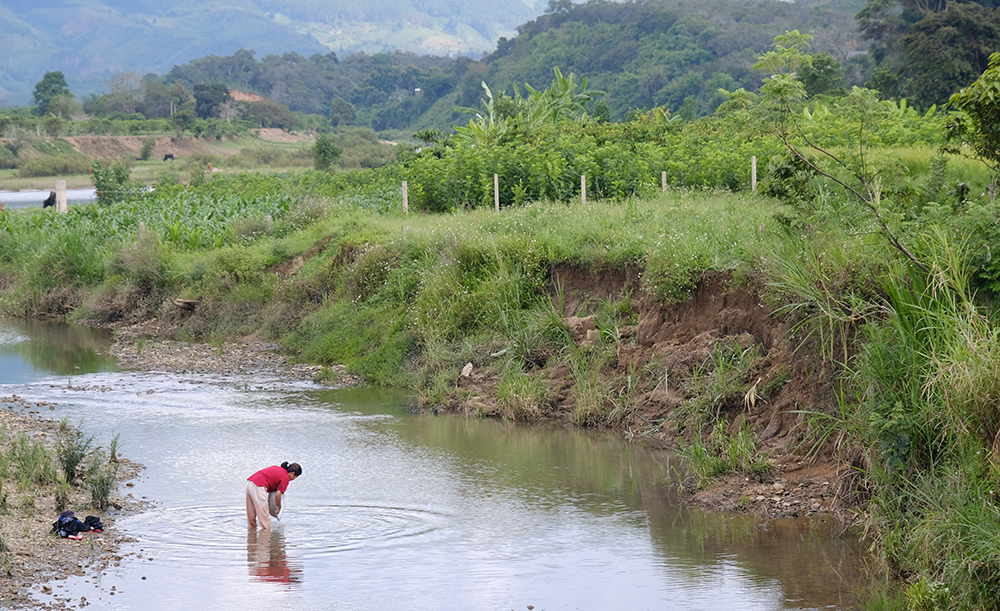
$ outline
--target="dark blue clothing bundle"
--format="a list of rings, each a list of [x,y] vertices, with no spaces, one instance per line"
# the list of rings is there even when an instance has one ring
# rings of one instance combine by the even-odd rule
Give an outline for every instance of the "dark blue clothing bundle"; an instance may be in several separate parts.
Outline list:
[[[63,538],[80,535],[80,533],[94,531],[99,532],[103,531],[103,525],[98,517],[92,516],[87,516],[83,522],[76,518],[73,511],[64,511],[53,525],[52,532],[58,534]]]

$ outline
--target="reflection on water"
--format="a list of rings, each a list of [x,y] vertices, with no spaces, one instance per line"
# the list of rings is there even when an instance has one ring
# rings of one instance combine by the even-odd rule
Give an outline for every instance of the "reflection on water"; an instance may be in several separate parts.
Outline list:
[[[54,374],[69,375],[117,370],[115,360],[107,352],[112,340],[111,331],[99,330],[68,323],[50,323],[35,321],[1,321],[0,326],[0,376],[4,376],[6,381],[29,381]]]
[[[677,501],[675,482],[681,467],[670,453],[649,451],[605,434],[407,412],[400,394],[369,389],[327,390],[311,384],[279,385],[193,375],[140,374],[105,371],[31,384],[0,378],[1,392],[58,403],[54,417],[83,418],[85,430],[103,444],[120,432],[126,455],[148,467],[130,493],[157,502],[147,513],[120,517],[115,527],[136,540],[131,549],[147,561],[127,559],[100,577],[99,588],[75,576],[66,581],[68,590],[105,609],[324,609],[557,609],[852,609],[852,590],[861,577],[859,546],[850,539],[836,537],[833,524],[817,520],[772,522],[693,511]],[[301,463],[303,472],[283,497],[282,520],[270,531],[246,531],[244,482],[248,472],[287,460]],[[0,330],[0,354],[37,332],[27,328]]]
[[[282,528],[279,526],[271,530],[248,529],[247,536],[247,562],[251,581],[273,583],[279,584],[291,588],[301,583],[303,571],[300,563],[288,558],[286,548],[285,536]]]

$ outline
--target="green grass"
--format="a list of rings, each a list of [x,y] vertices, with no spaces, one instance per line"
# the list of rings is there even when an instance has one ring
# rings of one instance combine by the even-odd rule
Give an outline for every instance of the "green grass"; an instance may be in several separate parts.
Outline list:
[[[742,475],[757,481],[771,474],[775,469],[774,464],[759,453],[756,444],[756,438],[745,422],[736,432],[730,435],[725,432],[725,421],[718,419],[707,439],[703,439],[699,431],[694,435],[690,443],[681,443],[679,453],[699,479],[699,489],[712,480],[732,474]]]

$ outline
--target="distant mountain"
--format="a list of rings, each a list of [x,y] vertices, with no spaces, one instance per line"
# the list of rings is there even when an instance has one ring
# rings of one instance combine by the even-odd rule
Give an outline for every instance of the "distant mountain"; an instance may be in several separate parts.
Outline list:
[[[517,26],[539,15],[547,2],[538,6],[531,0],[306,0],[52,0],[3,0],[0,9],[0,105],[31,105],[33,88],[47,70],[63,71],[72,90],[78,97],[107,91],[106,81],[115,72],[164,73],[179,64],[210,55],[229,55],[242,48],[254,50],[257,57],[294,52],[304,56],[334,52],[341,56],[362,50],[367,53],[400,50],[422,54],[478,56],[493,49],[501,36],[512,36]]]

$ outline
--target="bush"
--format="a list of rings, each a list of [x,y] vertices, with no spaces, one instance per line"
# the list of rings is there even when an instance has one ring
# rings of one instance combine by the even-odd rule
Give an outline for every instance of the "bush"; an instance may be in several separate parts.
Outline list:
[[[323,171],[328,171],[339,158],[343,151],[334,143],[331,137],[326,134],[322,134],[317,138],[313,151],[314,165],[316,170]]]
[[[140,160],[145,161],[149,160],[153,149],[155,145],[155,139],[151,137],[147,137],[142,140],[142,146],[139,158]]]
[[[61,155],[37,157],[26,160],[19,164],[20,177],[38,177],[68,175],[86,174],[88,169],[91,164],[90,159],[83,155],[74,153]]]

